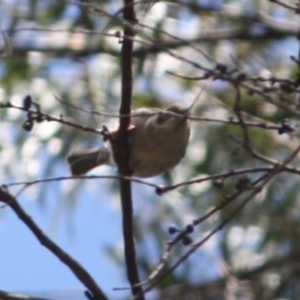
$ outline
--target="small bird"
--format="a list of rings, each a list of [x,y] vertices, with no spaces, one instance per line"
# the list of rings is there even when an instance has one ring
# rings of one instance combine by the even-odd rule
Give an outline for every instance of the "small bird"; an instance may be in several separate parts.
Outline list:
[[[184,156],[188,145],[190,134],[190,122],[188,118],[190,108],[186,108],[180,105],[176,104],[164,110],[156,108],[142,108],[132,111],[129,133],[129,137],[130,157],[129,166],[135,176],[143,178],[152,177],[160,174],[176,166]],[[101,165],[115,165],[111,148],[109,142],[103,148],[76,152],[70,155],[67,159],[73,176],[77,176],[82,175],[94,168]],[[116,130],[111,132],[112,135],[118,131]]]

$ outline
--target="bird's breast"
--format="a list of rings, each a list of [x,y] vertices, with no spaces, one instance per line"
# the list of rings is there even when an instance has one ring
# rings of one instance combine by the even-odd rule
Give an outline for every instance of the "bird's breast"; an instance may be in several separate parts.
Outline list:
[[[176,166],[185,154],[188,143],[190,134],[190,125],[186,122],[182,125],[174,128],[165,132],[161,130],[154,130],[156,129],[149,130],[137,131],[135,135],[133,135],[130,142],[131,144],[130,165],[134,172],[134,175],[140,177],[152,177],[162,173]]]

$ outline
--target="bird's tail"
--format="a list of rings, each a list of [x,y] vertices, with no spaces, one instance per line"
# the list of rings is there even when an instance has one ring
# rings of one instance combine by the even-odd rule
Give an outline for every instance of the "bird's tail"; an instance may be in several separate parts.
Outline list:
[[[108,149],[104,148],[100,149],[83,151],[76,152],[71,154],[67,159],[70,166],[71,172],[73,176],[79,176],[84,174],[96,167],[103,164],[107,164],[109,161],[109,154],[110,156]]]

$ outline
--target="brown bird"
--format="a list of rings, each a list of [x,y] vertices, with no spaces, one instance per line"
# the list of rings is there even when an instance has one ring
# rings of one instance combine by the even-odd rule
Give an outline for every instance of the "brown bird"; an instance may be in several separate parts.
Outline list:
[[[154,108],[141,108],[133,111],[131,117],[131,124],[129,132],[130,158],[129,164],[134,176],[145,178],[158,175],[176,166],[184,156],[188,145],[190,133],[190,123],[188,119],[190,109],[176,104],[165,110]],[[73,153],[67,158],[71,169],[72,175],[79,176],[100,165],[115,165],[111,148],[109,143],[100,149],[82,151]]]

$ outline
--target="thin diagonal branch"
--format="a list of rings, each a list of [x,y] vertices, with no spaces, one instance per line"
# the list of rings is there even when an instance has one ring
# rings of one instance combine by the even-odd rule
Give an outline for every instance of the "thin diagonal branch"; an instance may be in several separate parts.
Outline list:
[[[6,188],[2,187],[0,189],[0,201],[6,204],[11,207],[16,214],[24,223],[31,231],[40,242],[44,246],[63,262],[85,286],[91,292],[95,299],[100,300],[106,300],[108,299],[104,293],[91,276],[81,265],[62,249],[50,239],[44,233],[27,213],[23,209],[19,204],[16,199],[16,198],[12,196]]]

